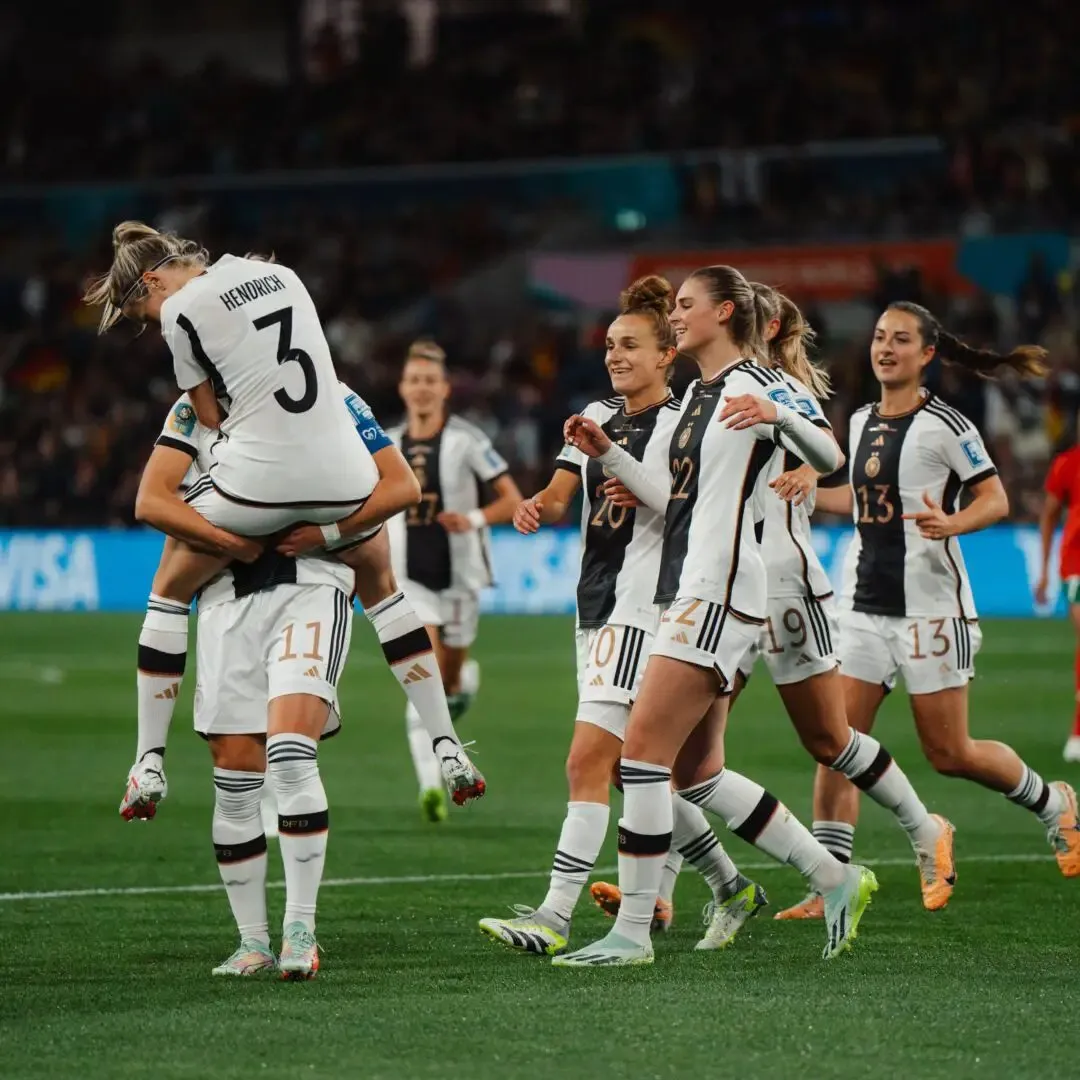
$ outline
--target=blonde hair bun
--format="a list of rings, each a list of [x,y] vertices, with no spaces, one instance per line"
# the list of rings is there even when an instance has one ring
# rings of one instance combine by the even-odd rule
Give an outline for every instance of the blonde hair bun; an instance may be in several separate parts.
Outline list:
[[[114,251],[128,245],[150,237],[155,237],[161,235],[158,230],[140,221],[128,220],[118,224],[113,228],[112,241]]]

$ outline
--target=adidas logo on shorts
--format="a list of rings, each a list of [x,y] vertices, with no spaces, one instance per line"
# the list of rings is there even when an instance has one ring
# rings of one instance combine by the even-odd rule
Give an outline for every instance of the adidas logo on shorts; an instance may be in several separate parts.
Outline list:
[[[684,631],[678,631],[673,637],[674,641],[681,644],[688,645],[689,643],[689,639]]]
[[[315,678],[319,677],[319,673],[317,667],[313,665],[303,673],[305,677],[311,677]]]
[[[602,675],[597,675],[590,681],[590,685],[595,686],[600,686],[604,685],[604,681]]]

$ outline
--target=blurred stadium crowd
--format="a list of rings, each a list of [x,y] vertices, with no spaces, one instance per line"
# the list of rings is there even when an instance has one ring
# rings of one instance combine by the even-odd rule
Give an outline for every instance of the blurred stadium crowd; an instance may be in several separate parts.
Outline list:
[[[322,24],[290,81],[269,84],[218,59],[192,74],[173,73],[156,58],[103,68],[99,53],[62,40],[46,56],[19,49],[18,34],[8,37],[0,84],[15,107],[0,119],[0,526],[129,524],[140,470],[174,393],[167,355],[156,332],[95,337],[95,316],[78,303],[87,274],[108,265],[107,227],[87,246],[24,209],[54,182],[113,181],[158,183],[153,219],[204,242],[214,253],[270,250],[301,273],[319,304],[342,375],[388,423],[397,416],[396,369],[411,335],[433,333],[451,354],[457,409],[492,433],[528,490],[546,474],[568,408],[605,389],[601,345],[610,311],[566,311],[532,297],[516,305],[511,325],[453,289],[456,283],[529,248],[826,243],[849,239],[983,235],[1010,231],[1080,232],[1080,88],[1069,47],[1080,13],[1043,0],[1030,0],[1020,21],[1013,5],[944,0],[932,5],[776,2],[715,32],[713,7],[670,0],[663,5],[595,0],[565,19],[526,12],[439,23],[438,48],[424,50],[402,19],[378,7],[354,40],[341,25]],[[1050,272],[1034,257],[1014,297],[935,297],[917,274],[882,269],[877,289],[864,298],[868,315],[889,298],[921,299],[976,345],[1036,341],[1050,349],[1053,373],[1041,383],[973,381],[949,370],[932,372],[933,385],[981,426],[1004,474],[1018,521],[1033,517],[1042,470],[1053,448],[1074,439],[1080,392],[1080,292],[1069,273]],[[299,180],[292,198],[240,212],[214,188],[173,179],[199,173],[224,178],[272,172],[643,153],[668,154],[682,187],[678,218],[619,229],[561,191],[556,195],[481,188],[446,202],[438,196],[439,174],[389,201],[324,197],[321,179]],[[709,151],[925,134],[945,141],[933,164],[869,186],[840,182],[799,151],[771,154],[752,182],[732,184]],[[827,307],[809,310],[837,388],[831,412],[842,432],[847,414],[872,395],[864,339],[834,333]],[[468,169],[451,174],[469,189]]]

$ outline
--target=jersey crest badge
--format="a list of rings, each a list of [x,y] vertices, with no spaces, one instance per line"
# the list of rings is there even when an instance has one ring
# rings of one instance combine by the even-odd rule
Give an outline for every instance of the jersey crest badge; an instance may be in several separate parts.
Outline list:
[[[987,464],[988,459],[980,436],[977,434],[961,441],[961,447],[964,453],[972,467],[977,467]]]
[[[877,476],[880,471],[881,465],[879,458],[875,454],[868,459],[865,465],[865,473],[871,479]]]
[[[194,409],[189,403],[179,403],[174,408],[170,416],[169,425],[172,429],[183,436],[190,437],[194,431],[196,420]]]

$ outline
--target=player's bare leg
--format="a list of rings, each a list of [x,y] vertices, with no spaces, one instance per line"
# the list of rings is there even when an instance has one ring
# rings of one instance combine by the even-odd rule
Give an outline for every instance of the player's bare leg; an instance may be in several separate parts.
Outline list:
[[[487,785],[456,737],[439,673],[440,669],[432,637],[421,624],[411,604],[398,587],[390,562],[389,539],[385,528],[369,540],[338,556],[355,570],[357,595],[379,638],[387,662],[410,704],[410,746],[421,784],[421,803],[429,820],[437,821],[446,818],[446,789],[459,806],[484,794]]]
[[[1071,733],[1064,747],[1063,756],[1066,762],[1075,763],[1080,762],[1080,603],[1069,603],[1069,616],[1077,638],[1077,643],[1074,664],[1075,694],[1075,708]]]
[[[319,968],[319,956],[315,933],[316,904],[325,863],[329,823],[328,804],[317,762],[318,741],[324,729],[330,706],[322,698],[308,694],[286,694],[269,701],[266,749],[267,772],[271,775],[279,811],[279,842],[285,874],[286,900],[279,968],[285,980],[313,979]]]
[[[190,604],[197,590],[226,565],[228,560],[217,556],[198,553],[175,539],[167,537],[153,581],[146,614],[139,637],[137,675],[137,747],[134,764],[130,770],[119,813],[126,820],[148,820],[155,815],[158,804],[167,794],[164,760],[168,734],[186,668]]]
[[[209,744],[214,765],[215,800],[212,833],[216,859],[238,930],[239,944],[230,957],[212,971],[214,975],[247,976],[275,970],[276,962],[269,940],[266,893],[267,847],[260,814],[260,804],[266,766],[265,735],[210,735]]]
[[[846,778],[856,788],[893,813],[912,843],[920,873],[924,906],[929,910],[938,910],[948,903],[956,878],[953,850],[953,826],[939,815],[929,814],[907,777],[888,751],[869,734],[856,732],[847,722],[842,678],[836,669],[811,676],[797,683],[778,685],[777,689],[803,745],[820,765]],[[824,838],[835,835],[838,842],[844,839],[835,825],[815,821],[815,835],[824,843]],[[841,861],[850,862],[850,850]]]
[[[1047,836],[1063,874],[1068,877],[1080,876],[1080,824],[1077,820],[1076,796],[1071,786],[1061,781],[1048,784],[1021,759],[1012,748],[1002,742],[971,739],[968,723],[968,687],[962,686],[927,694],[911,695],[911,702],[917,731],[926,759],[941,774],[970,780],[1005,795],[1011,801],[1033,812],[1046,827]]]

